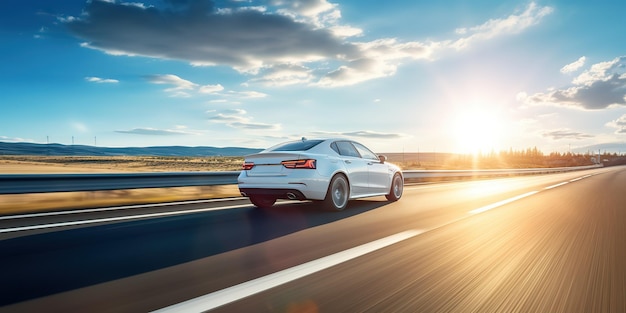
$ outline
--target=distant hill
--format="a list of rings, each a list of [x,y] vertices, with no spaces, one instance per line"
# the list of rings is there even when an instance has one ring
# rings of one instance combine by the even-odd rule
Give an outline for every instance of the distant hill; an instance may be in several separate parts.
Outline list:
[[[166,146],[144,147],[125,147],[119,148],[78,145],[47,144],[25,143],[18,143],[0,142],[0,155],[29,155],[52,156],[194,156],[198,157],[205,156],[243,156],[261,151],[263,149],[255,149],[235,147],[227,147],[221,148],[205,146],[194,147],[182,146]]]

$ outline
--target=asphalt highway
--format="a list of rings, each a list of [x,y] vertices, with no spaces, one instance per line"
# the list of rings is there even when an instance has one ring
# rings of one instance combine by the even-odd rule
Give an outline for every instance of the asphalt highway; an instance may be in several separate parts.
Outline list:
[[[244,199],[233,199],[70,211],[43,214],[0,217],[0,312],[144,312],[158,310],[165,312],[400,312],[626,312],[626,167],[611,167],[578,172],[425,185],[406,186],[403,198],[396,203],[388,203],[384,197],[353,201],[345,211],[333,213],[320,210],[314,203],[283,202],[268,210],[257,210]]]

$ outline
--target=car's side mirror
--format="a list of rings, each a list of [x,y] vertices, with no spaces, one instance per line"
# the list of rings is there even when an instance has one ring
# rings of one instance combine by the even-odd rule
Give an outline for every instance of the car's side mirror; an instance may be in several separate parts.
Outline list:
[[[381,163],[385,163],[387,159],[385,155],[380,155],[378,156]]]

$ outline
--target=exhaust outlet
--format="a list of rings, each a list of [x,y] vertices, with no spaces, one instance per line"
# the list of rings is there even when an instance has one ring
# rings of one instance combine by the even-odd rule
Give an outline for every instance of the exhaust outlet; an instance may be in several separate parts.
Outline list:
[[[294,193],[288,192],[287,195],[288,199],[292,200],[296,200],[298,198]]]

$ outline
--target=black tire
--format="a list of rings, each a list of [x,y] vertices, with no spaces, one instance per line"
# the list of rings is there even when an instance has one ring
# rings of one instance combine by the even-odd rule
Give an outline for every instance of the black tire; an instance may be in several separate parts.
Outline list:
[[[346,208],[349,199],[350,193],[349,183],[346,177],[341,174],[336,174],[331,180],[327,192],[326,196],[323,202],[324,206],[327,210],[337,211],[341,211]]]
[[[403,188],[404,182],[402,176],[398,173],[396,173],[393,178],[392,181],[389,193],[386,196],[387,199],[392,202],[397,201],[402,197],[403,192]]]
[[[268,196],[250,196],[249,199],[252,204],[259,208],[260,208],[264,209],[272,207],[276,201],[276,198]]]

